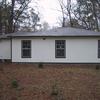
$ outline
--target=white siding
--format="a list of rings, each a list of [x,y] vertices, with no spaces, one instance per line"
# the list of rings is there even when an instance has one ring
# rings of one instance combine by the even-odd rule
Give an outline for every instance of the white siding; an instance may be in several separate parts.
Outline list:
[[[12,44],[12,62],[54,62],[63,63],[61,62],[68,63],[99,63],[100,61],[100,59],[98,59],[98,38],[87,38],[83,37],[85,38],[78,37],[80,38],[76,37],[78,38],[72,37],[74,38],[45,38],[47,39],[39,38],[33,38],[29,39],[31,38],[21,39],[13,39]],[[55,40],[61,40],[59,39],[64,40],[66,40],[66,58],[55,58]],[[21,40],[31,40],[32,42],[32,58],[21,58]]]
[[[4,40],[0,40],[0,59],[11,59],[11,41],[7,39],[2,39]]]

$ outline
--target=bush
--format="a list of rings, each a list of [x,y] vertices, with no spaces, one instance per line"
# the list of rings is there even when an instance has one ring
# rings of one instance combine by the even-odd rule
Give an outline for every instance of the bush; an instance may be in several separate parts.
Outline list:
[[[39,68],[43,68],[43,63],[39,63],[38,66]]]
[[[99,70],[100,69],[100,65],[96,65],[96,70]]]
[[[57,96],[59,91],[58,90],[57,84],[56,83],[52,86],[52,90],[51,95],[56,95]]]
[[[18,81],[14,79],[11,84],[13,88],[18,88],[19,84],[18,86]]]
[[[65,100],[65,98],[62,90],[60,90],[62,89],[58,87],[56,82],[52,87],[52,91],[51,94],[54,98],[54,100]]]

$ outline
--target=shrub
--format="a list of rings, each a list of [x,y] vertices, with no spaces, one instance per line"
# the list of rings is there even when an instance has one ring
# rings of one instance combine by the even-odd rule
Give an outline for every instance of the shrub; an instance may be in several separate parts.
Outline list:
[[[57,87],[59,86],[57,84],[55,80],[54,86],[53,84],[51,94],[54,98],[54,100],[65,100],[65,98],[61,87]]]
[[[38,66],[39,68],[43,68],[43,63],[39,63]]]
[[[56,95],[57,96],[59,91],[56,83],[52,86],[52,90],[51,95]]]
[[[100,65],[96,65],[96,70],[99,70],[100,69]]]
[[[13,88],[18,88],[19,84],[18,86],[18,81],[14,79],[11,84]]]

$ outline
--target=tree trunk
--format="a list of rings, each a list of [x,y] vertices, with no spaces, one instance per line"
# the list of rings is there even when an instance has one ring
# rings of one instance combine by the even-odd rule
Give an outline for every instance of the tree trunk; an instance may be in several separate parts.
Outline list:
[[[91,1],[93,8],[93,15],[95,18],[95,26],[97,30],[98,32],[99,30],[99,28],[97,16],[95,7],[96,5],[95,6],[95,1],[93,1],[91,0]]]
[[[15,0],[12,0],[11,11],[10,17],[9,20],[9,30],[8,31],[9,33],[13,33],[14,31],[13,22],[14,16],[14,12]]]
[[[71,28],[72,27],[73,27],[72,19],[71,14],[71,0],[67,0],[67,8],[69,19]]]
[[[0,34],[2,34],[2,8],[0,4]]]

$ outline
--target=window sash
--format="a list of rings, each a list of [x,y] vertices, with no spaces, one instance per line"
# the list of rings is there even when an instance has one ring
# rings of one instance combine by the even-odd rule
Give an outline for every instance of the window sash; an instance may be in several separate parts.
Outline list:
[[[31,44],[30,46],[31,42],[30,40],[22,40],[22,48],[31,48]]]
[[[57,49],[56,52],[56,58],[65,58],[65,50],[63,49]]]
[[[29,49],[23,49],[22,52],[22,58],[31,58],[31,50]]]

